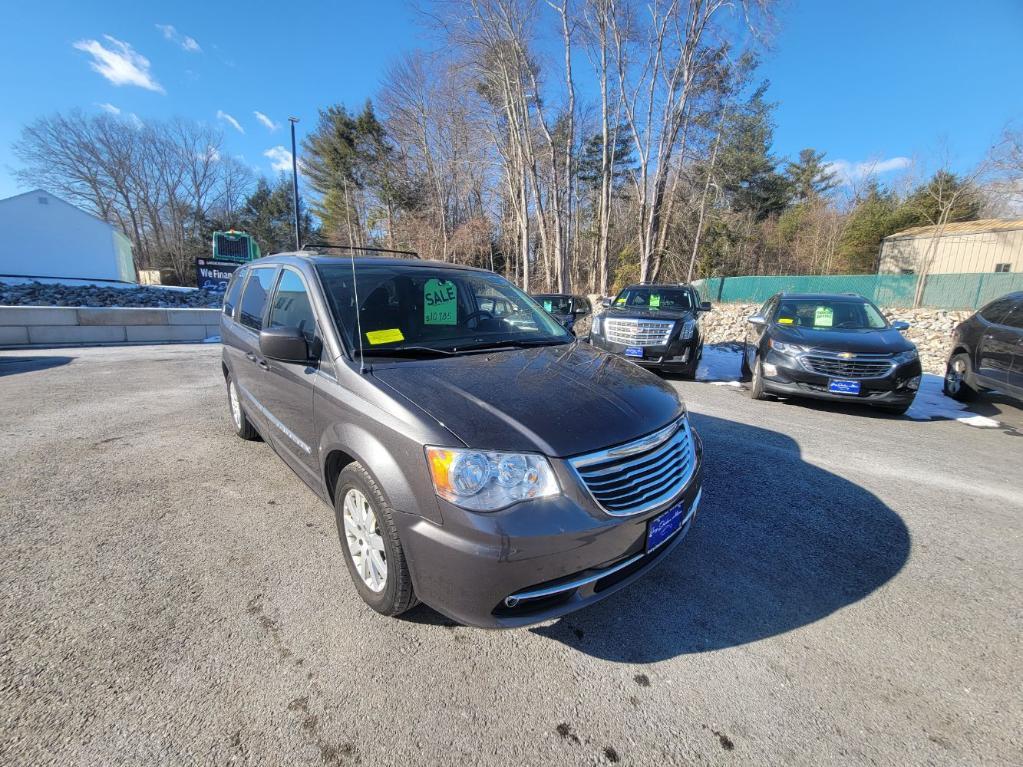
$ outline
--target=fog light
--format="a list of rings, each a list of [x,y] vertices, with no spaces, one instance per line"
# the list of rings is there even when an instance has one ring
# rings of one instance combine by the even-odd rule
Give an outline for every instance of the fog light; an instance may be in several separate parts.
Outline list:
[[[763,363],[762,367],[764,375],[773,377],[777,375],[778,371],[777,366],[773,364],[767,363]]]
[[[916,376],[907,381],[907,388],[914,390],[918,390],[921,382],[921,376]]]

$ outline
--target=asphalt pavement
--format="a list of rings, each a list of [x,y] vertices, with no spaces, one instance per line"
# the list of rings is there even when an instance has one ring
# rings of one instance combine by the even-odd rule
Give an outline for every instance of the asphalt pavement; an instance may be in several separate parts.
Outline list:
[[[896,418],[849,406],[749,400],[737,385],[677,381],[705,443],[706,473],[702,507],[689,539],[647,577],[596,606],[534,629],[500,632],[459,627],[423,605],[401,620],[380,617],[362,604],[343,564],[332,514],[264,443],[240,442],[230,429],[217,345],[0,351],[0,764],[570,764],[1023,764],[1023,631],[1023,411],[1009,400],[990,398],[973,407],[999,424],[985,429],[961,421]]]

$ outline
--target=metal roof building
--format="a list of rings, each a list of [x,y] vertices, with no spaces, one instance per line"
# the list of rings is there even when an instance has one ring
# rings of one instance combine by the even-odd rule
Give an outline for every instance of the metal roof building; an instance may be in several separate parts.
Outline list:
[[[891,235],[883,240],[880,256],[878,274],[915,274],[920,272],[925,258],[929,258],[927,274],[964,273],[1023,272],[1023,219],[984,219],[973,221],[946,224],[943,228],[936,226],[915,227]]]

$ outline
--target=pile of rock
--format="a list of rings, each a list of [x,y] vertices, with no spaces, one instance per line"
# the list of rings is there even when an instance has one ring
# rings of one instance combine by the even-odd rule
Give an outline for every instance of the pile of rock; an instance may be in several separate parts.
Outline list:
[[[46,284],[37,282],[13,284],[0,282],[0,306],[116,307],[193,308],[217,308],[222,304],[223,294],[199,289],[170,289],[145,286],[127,288],[107,287],[91,285],[72,285]]]

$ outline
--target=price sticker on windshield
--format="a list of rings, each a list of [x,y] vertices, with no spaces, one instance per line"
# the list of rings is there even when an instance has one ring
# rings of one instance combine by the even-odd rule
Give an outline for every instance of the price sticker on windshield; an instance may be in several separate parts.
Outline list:
[[[457,325],[457,288],[453,282],[439,279],[428,279],[424,285],[424,325]]]
[[[833,327],[833,311],[832,307],[826,306],[817,306],[815,311],[814,322],[814,327]]]
[[[659,294],[651,294],[649,300],[649,307],[652,309],[660,309],[661,298]]]
[[[544,300],[543,303],[543,307],[546,312],[551,312],[552,310],[552,301],[550,300]]]

